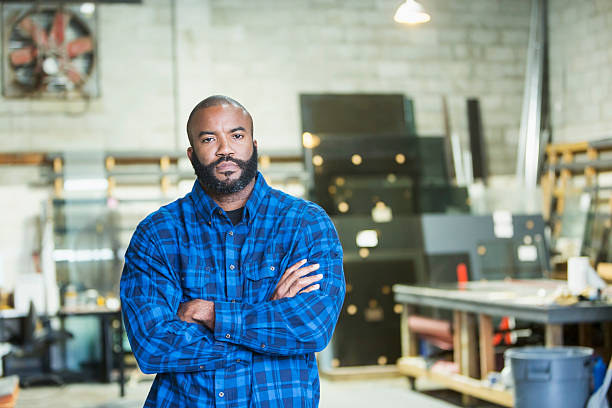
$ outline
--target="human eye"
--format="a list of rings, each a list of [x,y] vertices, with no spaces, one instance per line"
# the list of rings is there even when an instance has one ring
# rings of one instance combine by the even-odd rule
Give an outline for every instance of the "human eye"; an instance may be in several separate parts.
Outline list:
[[[233,135],[233,138],[237,140],[243,139],[244,137],[245,136],[241,133],[237,133]]]
[[[214,141],[214,138],[210,136],[205,136],[207,137],[202,137],[201,139],[201,143],[210,143]]]

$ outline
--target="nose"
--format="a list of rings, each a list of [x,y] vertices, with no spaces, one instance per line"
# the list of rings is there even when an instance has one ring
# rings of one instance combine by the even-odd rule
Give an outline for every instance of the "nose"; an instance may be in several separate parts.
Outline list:
[[[235,153],[234,152],[230,145],[230,144],[227,137],[220,137],[219,139],[219,143],[218,148],[216,154],[218,157],[231,156]]]

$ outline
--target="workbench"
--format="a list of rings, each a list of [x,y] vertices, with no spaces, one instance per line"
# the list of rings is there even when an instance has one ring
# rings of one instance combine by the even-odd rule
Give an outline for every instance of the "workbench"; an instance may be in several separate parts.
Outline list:
[[[558,287],[566,283],[562,281],[537,279],[527,280],[480,281],[440,285],[435,287],[404,285],[398,284],[393,286],[395,301],[404,305],[401,318],[402,357],[398,362],[399,371],[412,378],[424,377],[462,393],[509,407],[513,407],[513,397],[510,391],[488,386],[481,379],[485,379],[489,373],[495,370],[494,363],[493,330],[492,317],[508,316],[525,321],[540,323],[545,326],[545,346],[556,346],[563,345],[563,325],[568,324],[612,321],[612,303],[596,302],[582,302],[569,306],[560,306],[553,302],[554,294]],[[441,373],[428,370],[422,359],[418,357],[418,341],[415,334],[408,329],[407,319],[417,305],[453,310],[453,357],[460,374]],[[480,357],[480,380],[478,378],[477,351]],[[475,332],[478,326],[478,338]]]

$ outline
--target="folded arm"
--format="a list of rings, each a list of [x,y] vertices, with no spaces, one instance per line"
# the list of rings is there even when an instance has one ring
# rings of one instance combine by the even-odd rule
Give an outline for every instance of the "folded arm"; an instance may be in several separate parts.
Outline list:
[[[224,344],[216,342],[212,332],[203,325],[185,322],[177,318],[177,313],[182,296],[182,291],[176,269],[172,267],[161,246],[152,221],[148,219],[136,229],[125,256],[125,265],[122,273],[120,290],[125,327],[132,349],[142,371],[146,373],[198,371],[204,369],[213,369],[218,362],[222,361],[225,348]]]
[[[293,264],[303,259],[307,259],[309,263],[316,263],[320,265],[315,273],[323,275],[322,279],[317,282],[319,289],[303,291],[294,296],[253,304],[241,302],[214,302],[214,336],[219,341],[240,345],[261,353],[280,355],[302,354],[322,350],[330,340],[344,300],[345,288],[342,259],[342,249],[332,222],[322,209],[318,208],[307,211],[307,217],[302,221],[297,240],[289,257],[289,264]]]

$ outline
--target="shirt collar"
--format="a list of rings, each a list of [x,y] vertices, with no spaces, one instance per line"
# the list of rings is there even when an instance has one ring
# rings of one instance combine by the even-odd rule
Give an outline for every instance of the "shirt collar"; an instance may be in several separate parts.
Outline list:
[[[249,224],[253,220],[257,210],[270,189],[263,176],[259,171],[256,177],[256,179],[253,190],[245,205],[245,210],[243,216],[244,220]],[[204,190],[197,179],[196,179],[193,186],[191,195],[197,212],[203,217],[206,222],[209,222],[212,218],[213,213],[221,208]]]

